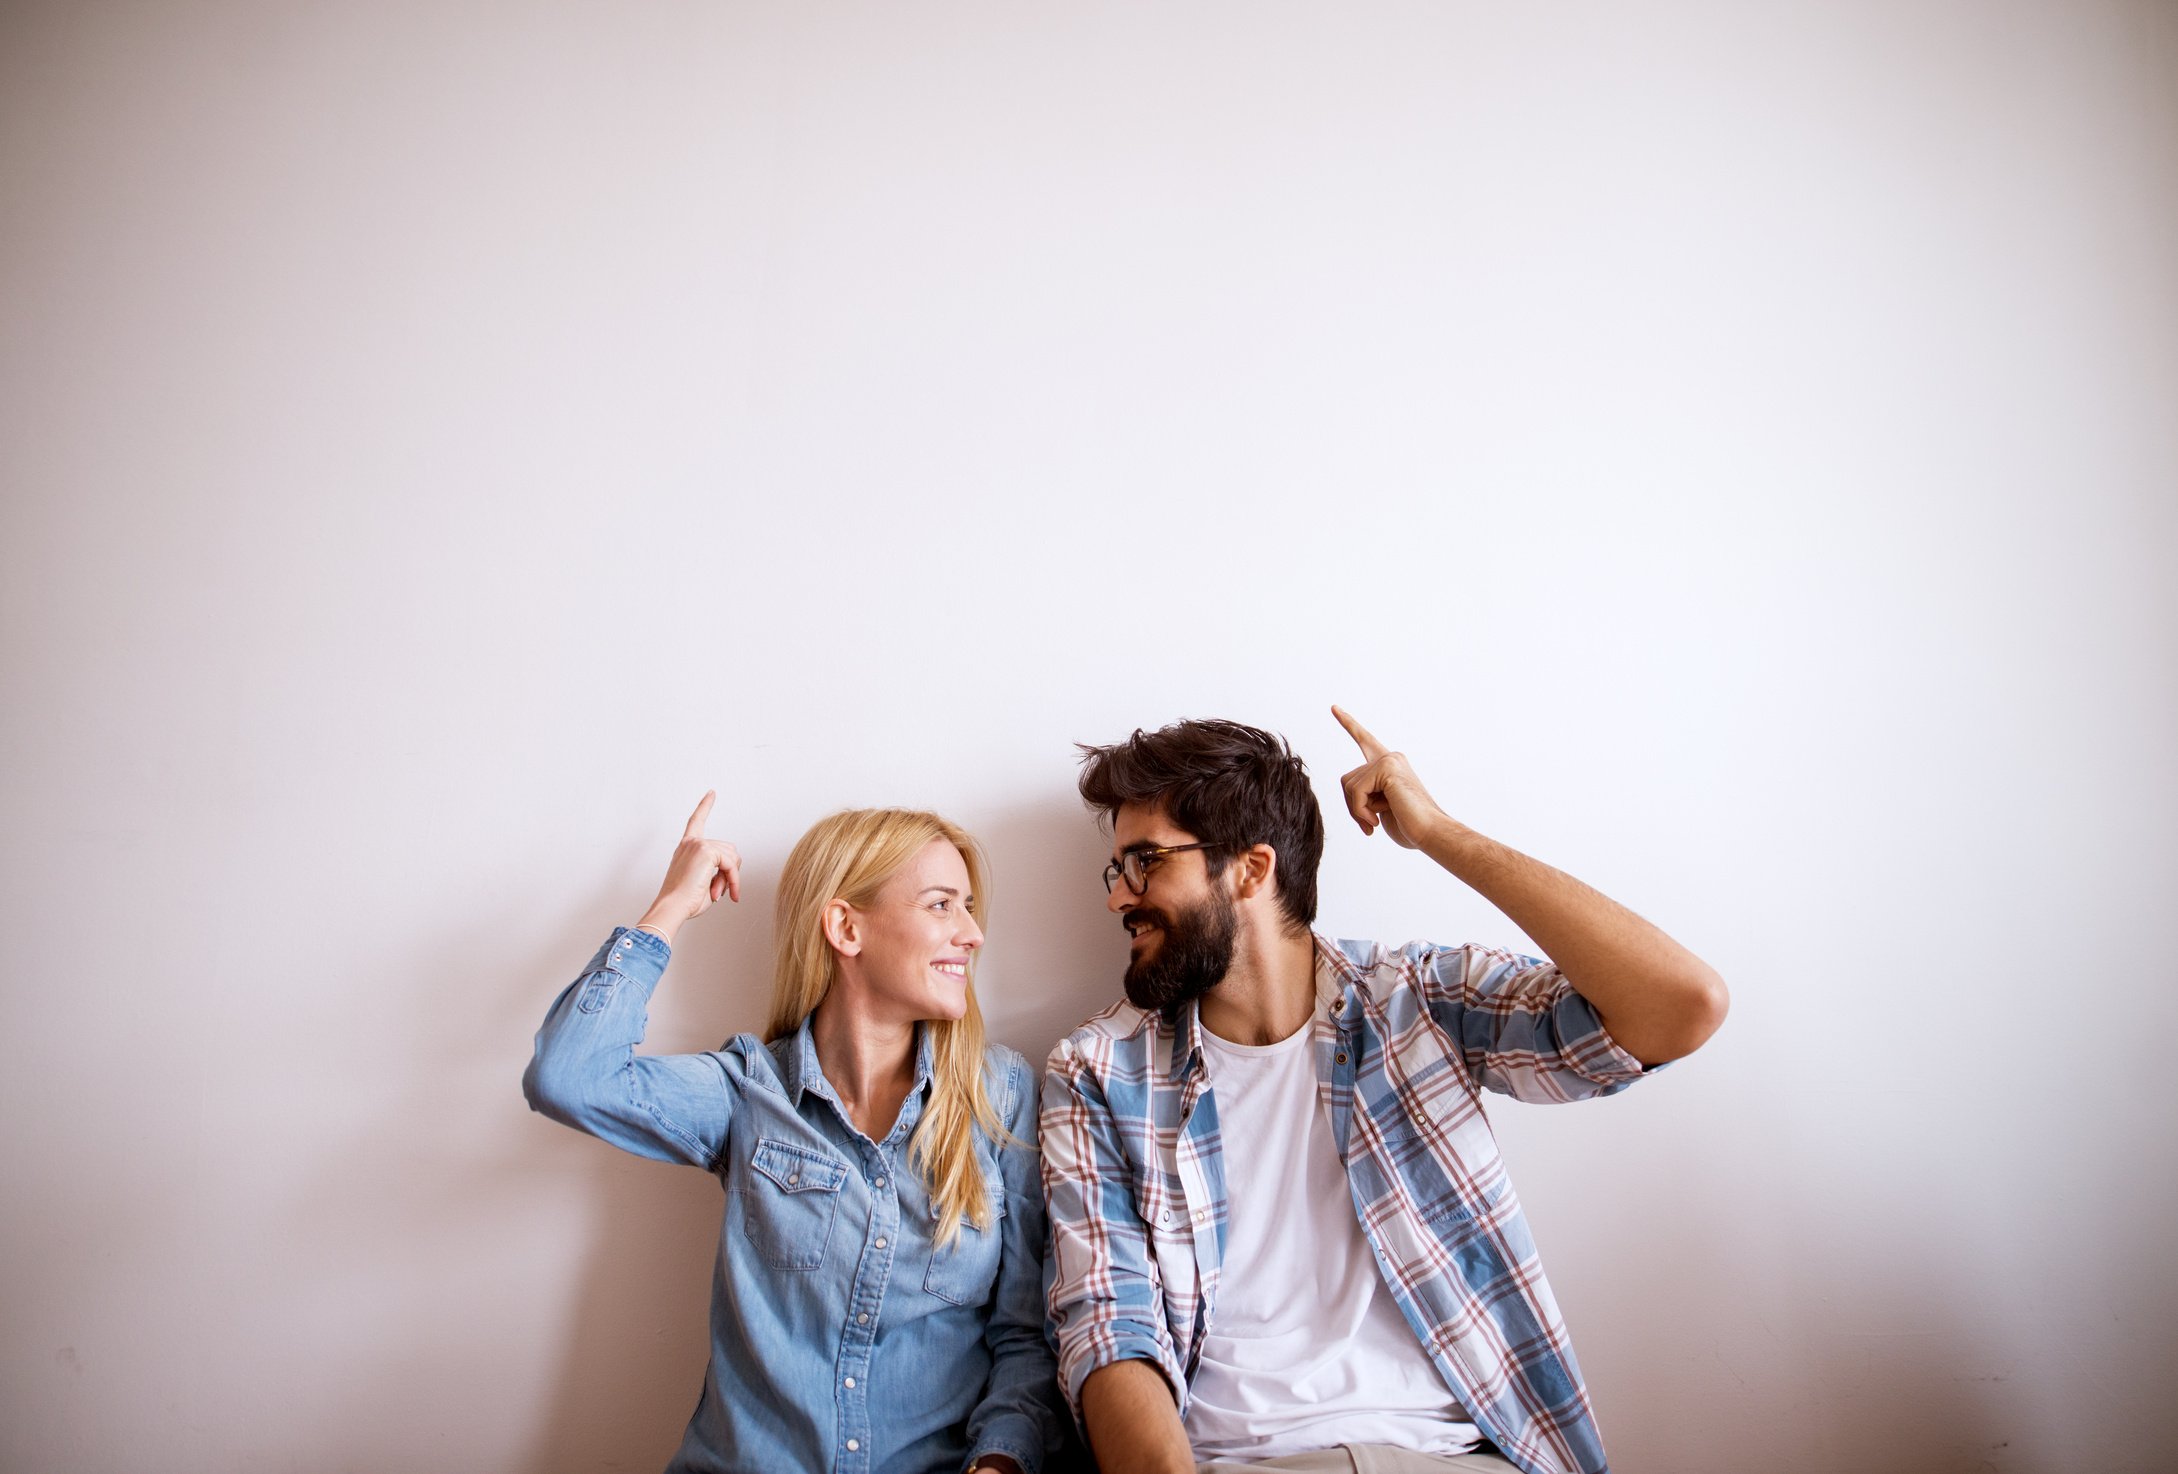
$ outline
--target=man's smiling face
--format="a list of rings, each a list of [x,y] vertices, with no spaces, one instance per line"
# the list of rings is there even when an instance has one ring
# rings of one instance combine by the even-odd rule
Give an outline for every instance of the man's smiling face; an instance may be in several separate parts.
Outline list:
[[[1143,868],[1141,894],[1136,894],[1124,876],[1112,885],[1107,908],[1119,915],[1133,940],[1124,985],[1128,1000],[1144,1010],[1164,1010],[1201,996],[1222,981],[1231,964],[1238,914],[1225,877],[1212,875],[1213,863],[1223,858],[1213,850],[1197,849],[1156,857],[1142,852],[1198,842],[1155,806],[1128,803],[1114,817],[1114,863],[1122,863],[1133,854]]]

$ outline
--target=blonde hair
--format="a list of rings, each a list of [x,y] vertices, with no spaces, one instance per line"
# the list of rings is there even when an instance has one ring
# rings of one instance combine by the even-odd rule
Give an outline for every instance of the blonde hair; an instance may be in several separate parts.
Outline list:
[[[865,809],[837,812],[809,828],[790,853],[778,891],[775,912],[775,978],[767,1041],[792,1035],[828,993],[838,974],[838,959],[823,931],[823,911],[834,898],[867,909],[885,884],[933,840],[944,840],[958,851],[967,868],[977,923],[987,925],[988,892],[985,861],[978,843],[965,830],[932,812],[898,809]],[[1012,1140],[989,1099],[982,1069],[986,1034],[973,987],[975,953],[970,954],[966,1009],[961,1019],[929,1021],[934,1091],[911,1140],[910,1155],[927,1185],[941,1245],[952,1241],[964,1220],[986,1231],[994,1218],[971,1135],[978,1123],[997,1142]]]

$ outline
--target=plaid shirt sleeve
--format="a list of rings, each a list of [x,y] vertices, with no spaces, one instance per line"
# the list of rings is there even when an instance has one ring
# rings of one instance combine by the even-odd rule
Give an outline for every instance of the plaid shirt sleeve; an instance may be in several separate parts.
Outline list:
[[[1459,1046],[1467,1070],[1478,1085],[1532,1103],[1565,1102],[1613,1094],[1662,1066],[1646,1067],[1613,1041],[1593,1008],[1551,962],[1510,952],[1472,945],[1449,948],[1410,943],[1406,953],[1430,1013]]]
[[[1102,1084],[1072,1040],[1065,1040],[1052,1053],[1043,1087],[1041,1116],[1042,1176],[1048,1205],[1051,1249],[1047,1267],[1049,1321],[1057,1345],[1059,1380],[1079,1421],[1082,1385],[1093,1371],[1122,1360],[1138,1357],[1158,1366],[1179,1398],[1186,1383],[1164,1313],[1160,1277],[1134,1197],[1120,1124]]]

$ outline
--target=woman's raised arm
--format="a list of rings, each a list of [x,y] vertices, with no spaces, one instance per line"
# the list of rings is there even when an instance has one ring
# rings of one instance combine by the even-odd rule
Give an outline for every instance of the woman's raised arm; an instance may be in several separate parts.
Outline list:
[[[637,1056],[647,1025],[647,1003],[671,958],[671,941],[680,926],[726,895],[738,902],[740,857],[731,844],[705,839],[702,831],[716,795],[707,791],[685,828],[657,897],[637,928],[616,928],[577,979],[556,998],[536,1039],[533,1056],[522,1081],[531,1108],[640,1156],[713,1168],[724,1145],[734,1097],[725,1078],[728,1062],[722,1054]]]

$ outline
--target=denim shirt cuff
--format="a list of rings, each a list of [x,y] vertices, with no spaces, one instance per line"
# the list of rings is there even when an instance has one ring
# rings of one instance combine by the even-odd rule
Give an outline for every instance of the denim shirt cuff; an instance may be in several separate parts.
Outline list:
[[[984,1430],[976,1441],[964,1468],[973,1469],[986,1455],[1001,1455],[1012,1458],[1026,1474],[1039,1474],[1043,1452],[1042,1441],[1031,1418],[1007,1418]]]
[[[643,975],[653,982],[663,973],[672,956],[672,948],[664,939],[653,932],[636,927],[615,927],[604,949],[609,960],[607,964],[628,975]]]

